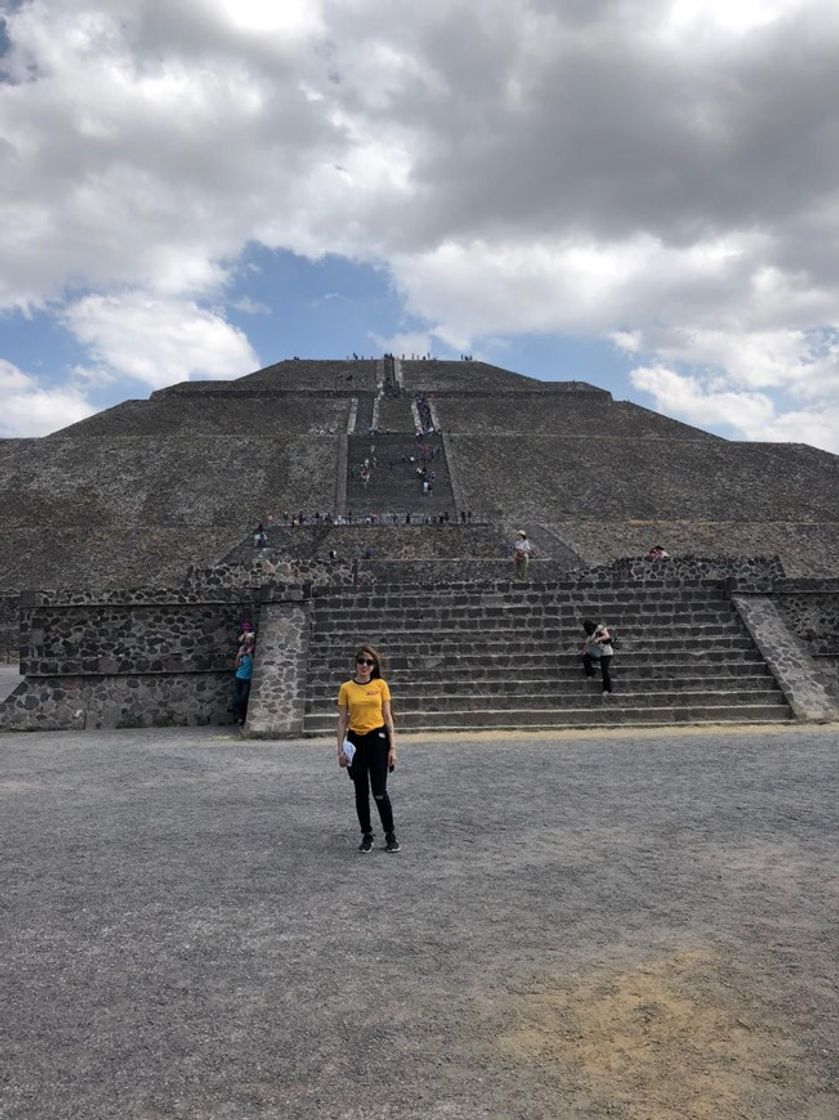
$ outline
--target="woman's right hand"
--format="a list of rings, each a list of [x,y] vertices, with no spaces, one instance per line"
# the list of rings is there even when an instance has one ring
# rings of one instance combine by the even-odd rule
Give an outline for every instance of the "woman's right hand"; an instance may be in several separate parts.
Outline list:
[[[338,765],[342,768],[346,768],[348,764],[348,761],[346,757],[343,752],[338,755]]]

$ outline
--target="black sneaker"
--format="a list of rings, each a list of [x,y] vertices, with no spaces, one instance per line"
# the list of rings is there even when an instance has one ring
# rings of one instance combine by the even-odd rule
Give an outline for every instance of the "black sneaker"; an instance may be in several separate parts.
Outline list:
[[[386,838],[385,850],[390,853],[395,853],[401,851],[401,846],[395,836],[392,834]]]
[[[373,850],[374,844],[372,834],[365,834],[358,849],[361,853],[369,853]]]

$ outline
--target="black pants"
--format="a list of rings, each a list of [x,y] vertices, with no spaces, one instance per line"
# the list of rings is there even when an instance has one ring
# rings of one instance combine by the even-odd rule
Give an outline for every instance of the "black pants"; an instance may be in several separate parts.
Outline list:
[[[612,692],[612,684],[610,674],[611,655],[593,658],[588,654],[584,654],[582,659],[586,676],[591,677],[595,676],[593,665],[599,664],[601,671],[603,691],[608,692]]]
[[[346,736],[356,747],[353,763],[348,769],[355,786],[356,809],[362,833],[366,835],[372,832],[369,798],[370,785],[386,837],[394,835],[394,824],[391,804],[387,790],[389,739],[385,727],[380,727],[362,736],[350,730]]]
[[[233,705],[234,718],[237,723],[244,724],[246,718],[251,681],[250,678],[245,679],[234,677],[234,683],[235,687]]]

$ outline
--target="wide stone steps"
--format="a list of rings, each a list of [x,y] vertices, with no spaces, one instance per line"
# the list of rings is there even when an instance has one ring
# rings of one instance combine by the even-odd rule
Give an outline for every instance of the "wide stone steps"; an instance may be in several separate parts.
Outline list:
[[[772,692],[781,694],[769,673],[716,676],[677,676],[646,679],[613,673],[612,678],[615,687],[621,695],[638,694],[649,695],[663,693],[735,692],[739,693]],[[394,673],[388,676],[390,687],[401,702],[413,707],[412,701],[438,695],[443,691],[450,697],[498,695],[498,680],[482,680],[472,677],[460,679],[443,677],[434,679],[411,676],[403,679],[402,675]],[[581,671],[573,675],[539,678],[505,679],[504,694],[511,697],[549,695],[573,696],[589,685]],[[341,680],[337,675],[329,679],[317,678],[311,684],[309,693],[312,702],[334,703]],[[596,681],[599,690],[599,676]]]
[[[459,673],[479,674],[489,670],[515,675],[518,671],[537,674],[544,668],[580,667],[579,652],[556,651],[538,654],[529,647],[528,652],[519,654],[512,660],[506,652],[489,655],[485,652],[465,653],[447,657],[421,652],[398,656],[388,654],[386,658],[386,672],[389,677],[396,671],[403,670],[412,674],[440,670],[444,676]],[[759,652],[751,646],[738,649],[715,649],[683,651],[661,659],[652,658],[648,651],[620,651],[613,664],[617,671],[660,665],[668,668],[674,663],[687,664],[694,668],[701,666],[725,666],[725,673],[731,665],[763,666],[763,662]],[[352,669],[352,649],[310,656],[308,663],[309,678],[313,679],[320,673],[338,674],[343,679]]]
[[[443,686],[483,689],[489,687],[497,689],[501,685],[526,688],[528,683],[546,681],[555,687],[565,682],[579,679],[583,667],[578,660],[569,659],[563,667],[542,665],[530,667],[511,666],[507,664],[480,665],[458,670],[445,666],[437,668],[418,667],[411,669],[387,668],[387,680],[400,691],[416,682],[417,687],[439,690]],[[642,663],[627,667],[622,661],[612,668],[612,678],[632,692],[649,687],[689,687],[688,682],[697,682],[696,687],[754,687],[742,684],[741,678],[749,678],[750,682],[761,682],[758,687],[767,687],[766,682],[775,680],[760,660],[694,662]],[[351,668],[346,662],[334,668],[313,671],[309,677],[309,693],[335,696],[340,683],[350,676]],[[704,684],[709,678],[715,681],[714,685]]]
[[[389,637],[374,633],[374,644],[391,665],[395,659],[408,657],[416,659],[417,655],[442,657],[463,654],[504,655],[510,658],[523,654],[572,654],[580,652],[582,641],[560,640],[558,636],[522,637],[521,631],[513,631],[508,635],[461,635],[429,640],[428,636],[419,634],[415,637],[396,635]],[[740,634],[700,636],[666,638],[641,635],[621,642],[618,652],[622,658],[632,653],[660,657],[676,652],[698,655],[706,652],[747,651],[754,648],[746,632]],[[355,635],[335,636],[331,642],[324,638],[321,644],[315,643],[310,647],[310,661],[315,664],[319,657],[332,658],[334,649],[346,664],[349,649],[362,639],[371,640],[370,630],[359,632]]]
[[[489,707],[498,710],[528,708],[547,710],[571,708],[578,709],[600,706],[603,702],[599,680],[588,690],[577,687],[577,691],[552,695],[541,692],[533,693],[500,694],[467,696],[436,693],[430,701],[435,712],[448,711],[472,711]],[[645,691],[613,693],[609,700],[615,701],[619,707],[659,707],[710,706],[722,704],[786,705],[781,691],[769,689],[758,691],[745,689],[719,692],[712,690],[703,691],[675,690],[659,693]],[[397,697],[400,723],[403,710],[421,710],[429,698],[427,694],[401,693]],[[334,718],[335,696],[329,701],[325,698],[306,700],[306,712],[328,713]]]
[[[336,696],[340,682],[350,675],[354,650],[361,641],[371,641],[382,651],[399,727],[408,730],[476,730],[482,728],[537,728],[684,723],[774,722],[791,718],[790,708],[720,584],[708,580],[688,587],[613,584],[588,588],[564,581],[523,586],[504,581],[478,586],[357,588],[316,593],[310,626],[305,731],[314,735],[334,729]],[[599,674],[587,681],[580,662],[583,616],[608,623],[619,637],[613,664],[614,694],[603,699]]]
[[[315,588],[314,600],[317,611],[339,610],[352,612],[373,610],[412,609],[424,610],[497,606],[507,609],[521,605],[533,610],[541,604],[556,610],[566,606],[576,611],[584,610],[595,604],[604,609],[620,609],[626,606],[667,604],[672,609],[685,609],[696,603],[724,606],[728,602],[716,586],[687,589],[676,594],[672,588],[659,587],[640,590],[636,588],[579,588],[554,585],[513,584],[499,586],[493,585],[471,593],[464,588],[460,591],[454,586],[425,588],[421,591],[414,588],[396,588],[392,585],[358,586],[339,593],[327,588]]]
[[[375,629],[376,642],[386,649],[409,643],[415,648],[417,644],[456,645],[462,640],[492,642],[513,639],[529,632],[536,640],[583,646],[584,634],[579,624],[561,626],[552,621],[536,622],[529,626],[510,625],[508,619],[464,621],[459,624],[385,628],[382,624]],[[693,640],[720,637],[744,636],[746,632],[739,620],[729,619],[721,622],[656,626],[656,634],[673,640],[678,639],[687,643]],[[371,633],[369,620],[359,620],[355,626],[345,628],[312,626],[311,638],[315,643],[340,644],[355,641],[360,633],[367,635]],[[613,626],[620,645],[636,644],[644,640],[649,628],[640,628],[636,622],[634,630]]]
[[[509,606],[434,607],[403,609],[397,608],[361,610],[341,610],[318,608],[315,617],[315,627],[321,629],[337,628],[362,622],[374,611],[377,624],[387,629],[400,627],[442,625],[485,619],[487,623],[494,625],[506,619],[508,623],[547,619],[555,624],[580,627],[579,608],[549,606],[538,604]],[[615,626],[629,626],[653,621],[660,626],[679,626],[685,623],[724,622],[732,617],[730,604],[707,604],[696,604],[689,609],[666,604],[639,604],[633,607],[621,606],[606,607],[608,624]],[[598,605],[590,610],[599,616],[604,613],[604,608]]]
[[[658,726],[679,723],[754,723],[781,722],[792,718],[787,705],[771,704],[725,704],[655,707],[647,704],[630,706],[617,702],[614,695],[590,708],[533,708],[505,709],[486,707],[475,710],[398,710],[397,728],[407,731],[465,731],[495,729],[543,729],[624,725]],[[304,733],[310,736],[335,733],[335,708],[330,712],[308,714],[305,719]]]
[[[511,612],[489,611],[471,614],[453,611],[448,615],[443,612],[424,616],[419,613],[407,615],[383,614],[375,613],[376,626],[383,632],[418,630],[436,632],[449,630],[526,628],[531,630],[548,626],[582,634],[580,618],[566,614],[560,615],[550,612]],[[650,612],[626,612],[622,615],[597,616],[596,621],[605,621],[608,626],[622,632],[654,624],[657,629],[680,630],[704,626],[739,624],[739,620],[733,618],[730,610],[686,612],[679,615]],[[311,628],[314,633],[332,634],[350,631],[356,632],[359,626],[369,626],[369,617],[357,612],[353,615],[334,617],[328,615],[314,617]]]
[[[577,602],[590,596],[642,600],[664,598],[686,603],[693,599],[711,596],[725,600],[719,579],[696,579],[687,585],[677,584],[660,579],[646,579],[642,584],[633,580],[608,579],[601,582],[582,582],[572,577],[547,580],[530,579],[525,583],[504,578],[469,582],[452,579],[442,584],[379,584],[349,588],[320,587],[315,589],[315,598],[321,603],[344,606],[356,596],[369,600],[371,605],[390,599],[397,601],[410,598],[432,601],[436,598],[474,601],[486,595],[493,595],[504,599],[517,598],[533,603],[548,598],[555,601],[561,595],[571,596]]]

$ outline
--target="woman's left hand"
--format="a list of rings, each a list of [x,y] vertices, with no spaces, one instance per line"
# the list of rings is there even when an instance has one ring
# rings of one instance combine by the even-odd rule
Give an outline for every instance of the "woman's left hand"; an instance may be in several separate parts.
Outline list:
[[[395,767],[397,759],[396,752],[395,748],[391,748],[388,753],[388,764],[389,768]]]

